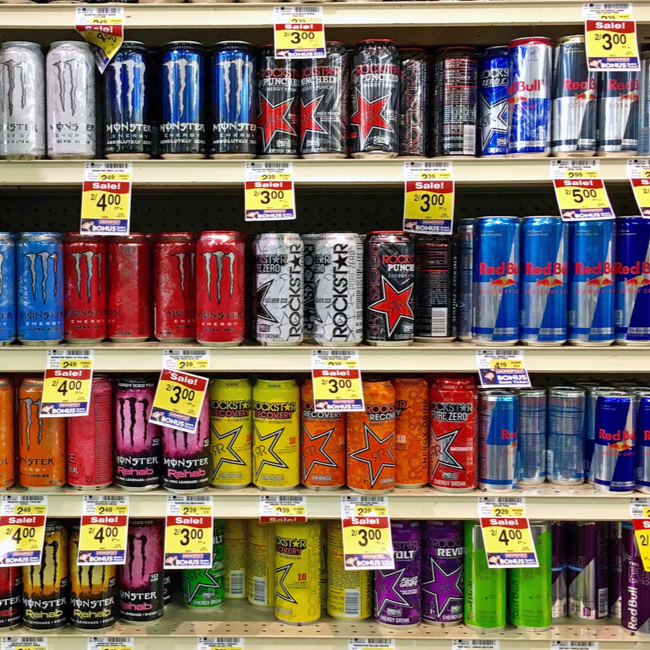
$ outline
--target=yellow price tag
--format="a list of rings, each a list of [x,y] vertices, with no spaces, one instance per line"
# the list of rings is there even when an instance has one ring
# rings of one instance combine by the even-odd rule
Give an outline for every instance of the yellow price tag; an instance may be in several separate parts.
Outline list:
[[[100,181],[84,182],[82,202],[82,219],[87,220],[91,219],[106,220],[127,220],[130,213],[130,204],[131,184],[130,179],[126,181]]]
[[[168,516],[165,540],[165,554],[181,554],[195,554],[210,555],[212,547],[211,531],[212,521],[211,517],[201,516]]]
[[[363,410],[363,392],[360,371],[358,365],[358,352],[339,351],[335,353],[319,350],[312,353],[312,380],[315,410],[338,411],[350,411]]]
[[[609,69],[616,70],[638,69],[639,58],[636,34],[636,24],[629,14],[611,14],[602,16],[595,20],[586,20],[586,49],[590,69],[601,70]]]
[[[508,360],[490,359],[490,365],[492,369],[521,369],[524,367],[522,360]]]
[[[644,519],[633,519],[633,523],[636,541],[645,571],[650,571],[650,508],[644,507],[643,509]]]
[[[245,163],[245,221],[292,220],[296,218],[295,202],[291,163]],[[295,132],[296,127],[284,113],[277,115],[278,124],[269,125],[261,128],[263,134],[270,137],[270,128],[288,133]]]
[[[209,516],[212,514],[212,506],[208,505],[194,505],[180,504],[180,514],[184,516],[188,515],[192,515]]]
[[[501,517],[487,520],[487,522],[494,522],[483,526],[486,552],[491,554],[534,553],[534,547],[528,523],[525,518],[515,517]]]
[[[205,397],[208,382],[206,378],[179,371],[163,369],[159,380],[149,420],[151,423],[166,426],[191,433],[195,433],[202,404]]]
[[[176,368],[179,370],[205,370],[209,369],[210,364],[209,360],[201,359],[176,359]]]
[[[364,555],[389,554],[392,550],[392,545],[389,521],[388,517],[377,517],[370,516],[360,518],[344,519],[343,528],[343,539],[345,551],[345,555],[364,554]]]
[[[128,515],[129,509],[128,505],[106,504],[98,504],[96,508],[97,515]]]
[[[78,561],[83,565],[119,564],[123,562],[126,552],[128,521],[128,515],[86,515],[82,517],[80,532]]]
[[[93,367],[93,360],[71,359],[61,359],[59,365],[60,369],[89,369]]]
[[[451,169],[451,163],[442,163],[443,169],[436,169],[432,166],[441,163],[415,163],[405,162],[404,167],[405,189],[404,214],[404,230],[426,233],[452,234],[453,226],[455,187]]]
[[[88,414],[92,383],[92,362],[91,368],[69,369],[46,369],[45,373],[42,399],[40,413],[40,417],[63,417],[84,416]]]
[[[316,58],[325,56],[325,37],[322,7],[277,7],[274,11],[274,34],[275,58]]]
[[[23,514],[12,516],[0,516],[0,566],[12,566],[24,564],[40,564],[45,531],[46,514]]]
[[[291,181],[259,181],[250,188],[247,183],[245,201],[246,199],[246,210],[272,211],[285,210],[292,208],[294,204],[293,185]]]
[[[75,15],[75,28],[85,39],[90,45],[94,52],[99,70],[102,74],[109,62],[121,46],[124,40],[124,8],[111,8],[77,7]]]
[[[367,506],[363,505],[355,504],[354,509],[355,516],[361,517],[363,516],[367,516],[388,517],[388,511],[386,506],[377,505]]]
[[[492,506],[492,515],[495,517],[525,517],[525,509],[522,507],[500,506]]]

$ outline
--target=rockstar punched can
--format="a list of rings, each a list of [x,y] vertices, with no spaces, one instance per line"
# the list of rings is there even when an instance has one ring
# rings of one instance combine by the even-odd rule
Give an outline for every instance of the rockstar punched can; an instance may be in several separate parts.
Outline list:
[[[195,608],[214,608],[219,607],[225,602],[224,569],[225,548],[224,541],[224,522],[216,519],[213,524],[212,567],[205,569],[191,569],[182,571],[182,582],[183,604],[188,607]]]
[[[412,489],[427,486],[429,473],[429,459],[428,455],[429,445],[429,402],[428,395],[429,389],[426,379],[419,377],[396,377],[392,381],[395,390],[396,406],[395,435],[394,457],[396,466],[396,487]]]
[[[7,629],[15,627],[20,624],[22,616],[22,580],[23,568],[18,566],[0,568],[0,629]]]
[[[427,58],[423,48],[398,48],[400,63],[400,102],[399,125],[399,156],[427,156],[428,119],[428,78],[429,74]]]
[[[246,564],[246,585],[247,599],[251,605],[261,607],[275,607],[275,523],[261,523],[250,519],[247,523]]]

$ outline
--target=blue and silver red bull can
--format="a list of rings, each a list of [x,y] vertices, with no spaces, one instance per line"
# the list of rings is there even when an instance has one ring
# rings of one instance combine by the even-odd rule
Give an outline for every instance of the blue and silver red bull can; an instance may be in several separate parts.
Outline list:
[[[640,156],[646,156],[650,155],[650,51],[641,52],[640,90],[639,88],[639,109],[638,141],[637,154]]]
[[[465,218],[460,221],[458,229],[459,245],[458,273],[459,277],[457,322],[458,337],[464,341],[472,341],[472,316],[473,294],[473,258],[475,222],[474,218]]]
[[[473,321],[472,331],[473,341],[478,344],[498,342],[504,345],[514,345],[519,339],[519,272],[520,222],[518,217],[482,217],[476,220],[474,238],[473,283]]]
[[[479,58],[479,65],[478,90],[479,94],[478,111],[478,141],[477,152],[479,156],[502,156],[508,153],[508,91],[509,69],[509,55],[508,48],[504,46],[494,46],[486,49]]]
[[[607,346],[615,341],[615,301],[613,256],[614,252],[614,220],[572,221],[569,231],[569,294],[568,339],[570,344],[582,346]]]
[[[584,444],[584,458],[585,480],[592,484],[594,483],[593,462],[596,434],[596,429],[595,416],[598,397],[602,395],[608,395],[614,393],[619,389],[612,386],[587,386],[581,385],[586,391],[585,437]]]
[[[568,225],[558,216],[526,217],[522,226],[521,259],[521,296],[520,337],[524,344],[535,346],[554,345],[566,342],[567,334],[568,237]]]
[[[584,456],[585,404],[585,390],[580,388],[567,386],[549,388],[548,395],[547,463],[547,480],[552,483],[563,485],[572,485],[584,483]]]
[[[638,145],[639,93],[639,73],[635,71],[603,71],[598,74],[599,83],[598,94],[598,125],[596,151],[598,156],[613,157],[626,157],[636,154]]]
[[[14,341],[16,334],[16,269],[15,242],[10,232],[0,233],[0,345],[8,345]]]
[[[532,388],[518,391],[518,431],[517,442],[516,475],[517,486],[543,484],[546,476],[546,418],[547,404],[546,393],[544,389]]]
[[[616,256],[615,269],[616,310],[615,314],[616,334],[616,343],[624,345],[646,345],[650,339],[650,221],[640,216],[617,217],[616,224]]]
[[[479,411],[479,425],[480,445],[479,449],[480,463],[480,474],[479,485],[480,489],[490,491],[507,491],[516,489],[515,469],[518,437],[518,398],[514,391],[506,390],[488,390],[480,392]]]
[[[509,70],[508,103],[508,154],[515,156],[548,156],[550,152],[552,55],[551,39],[544,37],[527,37],[516,39],[509,44],[510,65]]]
[[[605,395],[600,395],[597,399],[595,415],[595,426],[596,432],[593,465],[594,484],[596,491],[621,494],[634,492],[635,486],[636,425],[638,404],[638,396],[626,391],[618,391]]]
[[[638,403],[637,420],[636,424],[637,432],[636,465],[636,490],[646,493],[650,493],[650,390],[646,389],[641,389],[637,391]]]

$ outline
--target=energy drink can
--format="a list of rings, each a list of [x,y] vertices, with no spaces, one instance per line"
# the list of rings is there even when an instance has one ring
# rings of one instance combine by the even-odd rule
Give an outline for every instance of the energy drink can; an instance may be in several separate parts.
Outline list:
[[[638,147],[637,152],[639,156],[646,156],[650,155],[650,53],[646,52],[641,52],[640,88],[639,101]]]
[[[586,390],[585,436],[584,437],[584,458],[585,478],[589,483],[594,484],[593,459],[595,448],[596,431],[595,418],[597,400],[600,395],[608,395],[618,390],[614,387],[602,386],[589,386]]]
[[[300,470],[300,394],[295,379],[265,379],[259,378],[253,389],[253,420],[254,424],[253,465],[254,484],[261,490],[287,490],[299,486]]]
[[[301,469],[301,483],[307,487],[316,490],[342,488],[346,483],[346,415],[341,412],[321,411],[315,410],[312,378],[306,378],[301,385],[301,422],[300,445]]]
[[[212,567],[207,569],[182,570],[182,583],[183,605],[193,608],[214,608],[219,607],[225,602],[224,568],[225,547],[224,542],[224,521],[215,519],[213,526]]]
[[[650,634],[650,573],[645,570],[633,527],[630,522],[623,522],[622,531],[624,554],[622,592],[623,599],[622,604],[622,619],[621,624],[624,629],[637,635],[645,635]]]
[[[515,471],[516,481],[518,486],[543,484],[546,477],[546,420],[547,414],[545,389],[522,389],[517,393],[518,405],[518,426],[516,467]]]
[[[618,71],[604,70],[598,76],[599,83],[598,92],[598,122],[596,150],[598,156],[615,157],[628,157],[637,153],[638,139],[639,105],[639,71]]]
[[[0,376],[0,492],[4,491],[15,484],[16,465],[15,460],[15,434],[14,430],[15,418],[15,397],[14,388],[9,378]],[[0,613],[1,615],[2,599],[0,596]]]
[[[321,527],[320,536],[321,536],[320,553],[321,564],[320,571],[320,581],[321,603],[321,611],[326,613],[327,605],[328,575],[327,566],[327,529],[325,521],[320,521]]]
[[[472,342],[473,294],[473,265],[474,231],[475,220],[471,218],[465,218],[460,221],[458,229],[459,241],[458,266],[459,283],[458,288],[458,302],[457,321],[458,337],[463,341]]]
[[[609,522],[608,566],[608,585],[609,617],[620,625],[622,614],[623,563],[624,553],[624,548],[622,534],[622,522]]]
[[[638,398],[637,429],[636,477],[636,490],[645,493],[650,493],[650,391],[646,390],[642,390],[637,393]]]
[[[423,157],[427,155],[428,117],[428,90],[429,67],[424,48],[412,48],[397,48],[400,60],[400,102],[399,125],[399,156],[414,156]]]
[[[259,607],[275,607],[275,601],[275,524],[261,523],[251,519],[247,524],[248,530],[246,549],[246,586],[247,598],[250,604]]]
[[[568,613],[567,563],[567,553],[566,555],[567,544],[566,533],[568,525],[567,522],[557,521],[551,523],[552,547],[552,607],[551,612],[553,621],[558,621],[564,619]]]
[[[154,621],[162,617],[164,612],[163,573],[163,522],[159,520],[136,520],[129,520],[127,542],[126,563],[118,568],[119,586],[118,613],[122,620],[143,625]]]
[[[16,339],[16,246],[12,234],[8,232],[0,232],[0,345],[9,345]]]
[[[304,321],[303,325],[305,342],[313,342],[316,323],[316,299],[315,295],[316,289],[315,279],[316,257],[316,242],[320,235],[316,233],[307,233],[301,235],[304,247]]]
[[[23,568],[18,566],[0,568],[0,629],[8,629],[16,627],[21,624],[22,614],[22,593],[23,595],[22,580]]]
[[[508,48],[503,46],[487,47],[479,58],[478,65],[478,114],[477,118],[478,136],[477,154],[482,157],[504,156],[507,152],[508,122],[508,93],[509,59]]]
[[[58,491],[66,482],[66,463],[65,444],[66,440],[65,417],[40,418],[40,410],[44,381],[40,378],[25,377],[18,392],[19,484],[29,491],[46,492]]]
[[[279,523],[275,525],[276,538],[275,549],[275,612],[276,618],[286,624],[302,626],[316,622],[321,617],[321,596],[320,583],[321,561],[321,524],[318,520],[304,523]]]
[[[584,482],[584,464],[583,455],[584,451],[585,409],[585,390],[577,387],[560,387],[551,387],[548,391],[547,471],[547,479],[550,483],[562,485],[576,485]]]
[[[177,587],[172,583],[176,582],[174,581],[175,573],[172,571],[163,571],[163,602],[165,607],[172,603],[172,591]]]
[[[395,426],[395,439],[394,454],[396,481],[396,487],[409,489],[427,486],[429,475],[429,437],[428,433],[429,423],[429,401],[428,397],[429,389],[426,379],[419,377],[396,377],[392,381],[395,392],[396,415]]]
[[[41,565],[24,566],[22,570],[23,592],[23,624],[26,629],[37,631],[48,631],[64,627],[68,621],[69,599],[68,595],[69,583],[69,540],[67,528],[61,522],[49,521],[46,526]]]
[[[224,561],[225,581],[225,599],[242,599],[246,597],[246,557],[247,535],[247,520],[227,519],[224,524],[224,540],[226,552]]]

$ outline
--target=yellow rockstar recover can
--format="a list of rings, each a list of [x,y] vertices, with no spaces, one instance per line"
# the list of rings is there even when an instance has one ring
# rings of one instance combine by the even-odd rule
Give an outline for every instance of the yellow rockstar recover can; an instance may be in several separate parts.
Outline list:
[[[254,484],[263,490],[286,490],[295,488],[299,483],[299,432],[300,398],[297,383],[292,379],[258,379],[253,391],[254,434],[253,459]]]
[[[224,521],[224,533],[225,555],[224,561],[225,581],[225,598],[242,599],[246,597],[246,552],[247,520],[239,519],[232,519]]]
[[[248,378],[222,378],[210,380],[209,388],[210,422],[212,463],[213,469],[211,483],[215,487],[223,489],[236,489],[245,487],[252,482],[252,387]]]
[[[371,616],[373,609],[373,576],[371,571],[345,571],[341,521],[328,521],[327,526],[328,539],[327,552],[328,580],[327,612],[331,617],[349,620],[361,620]]]
[[[321,525],[319,521],[312,521],[305,523],[275,523],[276,536],[275,551],[275,582],[276,588],[275,611],[276,618],[287,624],[300,625],[315,623],[321,616],[320,568],[321,562]]]
[[[248,523],[247,552],[247,598],[252,605],[264,607],[273,607],[275,603],[275,524],[261,523],[250,519]]]

